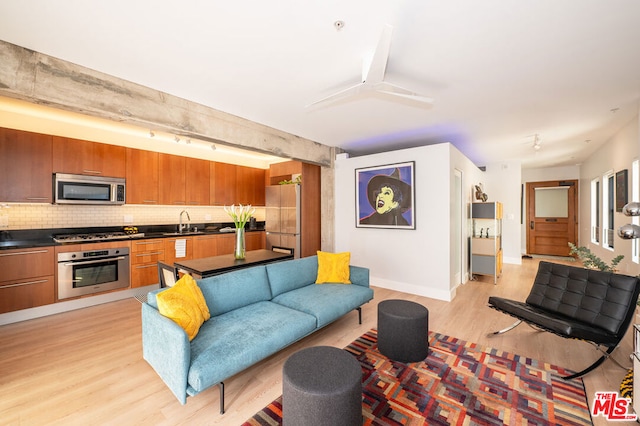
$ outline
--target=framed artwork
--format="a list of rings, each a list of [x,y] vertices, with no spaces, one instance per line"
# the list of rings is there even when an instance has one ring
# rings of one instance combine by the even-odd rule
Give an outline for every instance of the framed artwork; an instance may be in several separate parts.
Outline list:
[[[387,165],[355,169],[356,189],[356,227],[367,228],[415,229],[415,172],[414,167],[415,161]]]
[[[628,192],[627,187],[628,173],[627,168],[616,173],[616,200],[615,200],[617,212],[622,212],[623,208],[628,202]]]

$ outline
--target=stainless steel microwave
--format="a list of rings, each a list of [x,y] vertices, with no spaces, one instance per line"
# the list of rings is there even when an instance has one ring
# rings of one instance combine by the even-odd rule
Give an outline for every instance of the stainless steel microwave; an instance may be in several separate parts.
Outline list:
[[[71,174],[55,173],[53,181],[53,199],[55,204],[82,204],[105,205],[121,205],[125,203],[125,178],[94,176],[77,175]]]

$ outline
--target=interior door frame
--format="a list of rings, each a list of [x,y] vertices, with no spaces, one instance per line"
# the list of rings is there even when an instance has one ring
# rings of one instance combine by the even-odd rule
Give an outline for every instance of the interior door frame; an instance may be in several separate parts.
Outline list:
[[[579,220],[579,181],[576,179],[569,179],[565,180],[559,180],[536,182],[526,182],[526,198],[527,202],[526,211],[526,220],[525,224],[526,228],[526,246],[527,254],[532,254],[530,233],[531,229],[530,225],[533,220],[531,216],[531,211],[536,207],[530,202],[534,199],[533,195],[536,187],[549,187],[572,186],[574,187],[574,194],[573,205],[569,205],[569,215],[573,215],[573,231],[574,239],[573,243],[577,245],[577,241],[579,236],[578,232]]]

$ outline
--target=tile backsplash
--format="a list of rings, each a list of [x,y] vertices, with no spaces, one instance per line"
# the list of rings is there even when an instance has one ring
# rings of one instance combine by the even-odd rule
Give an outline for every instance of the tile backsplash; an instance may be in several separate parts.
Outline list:
[[[124,226],[178,224],[181,210],[187,210],[193,223],[230,222],[230,218],[221,206],[154,206],[138,205],[104,206],[63,205],[41,204],[0,203],[0,230],[38,229],[51,228],[108,226]],[[258,221],[265,221],[265,207],[257,207],[254,216]]]

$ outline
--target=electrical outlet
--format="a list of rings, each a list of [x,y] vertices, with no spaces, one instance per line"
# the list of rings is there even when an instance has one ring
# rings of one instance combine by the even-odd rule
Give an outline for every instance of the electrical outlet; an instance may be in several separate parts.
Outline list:
[[[206,214],[204,218],[207,222],[208,221],[212,220],[212,216],[210,214]]]
[[[124,215],[123,218],[123,223],[127,224],[131,224],[134,223],[134,219],[132,215]]]

